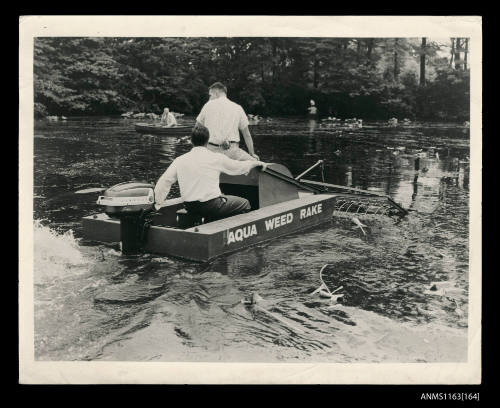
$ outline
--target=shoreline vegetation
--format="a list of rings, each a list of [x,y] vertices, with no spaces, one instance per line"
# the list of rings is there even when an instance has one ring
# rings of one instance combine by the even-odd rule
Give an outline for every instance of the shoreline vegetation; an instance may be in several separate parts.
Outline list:
[[[121,115],[128,112],[158,114],[166,107],[186,115],[196,115],[207,100],[207,88],[214,81],[223,81],[228,88],[228,96],[243,107],[247,113],[269,117],[305,116],[311,99],[316,103],[319,118],[362,118],[368,120],[408,119],[414,121],[464,122],[469,120],[469,90],[470,76],[468,64],[469,42],[468,38],[455,38],[432,41],[425,38],[174,38],[53,37],[34,39],[34,112],[36,118],[64,118],[68,116]]]

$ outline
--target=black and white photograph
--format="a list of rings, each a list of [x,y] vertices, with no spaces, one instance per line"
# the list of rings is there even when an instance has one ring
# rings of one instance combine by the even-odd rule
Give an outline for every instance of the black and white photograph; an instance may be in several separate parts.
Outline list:
[[[20,242],[19,305],[20,383],[197,383],[478,384],[481,380],[481,31],[481,16],[366,16],[20,16],[19,234]]]

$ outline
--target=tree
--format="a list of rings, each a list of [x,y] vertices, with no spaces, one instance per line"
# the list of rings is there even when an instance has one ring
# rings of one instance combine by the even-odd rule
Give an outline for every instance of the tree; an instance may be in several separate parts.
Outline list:
[[[451,46],[439,44],[426,38],[258,38],[254,37],[214,38],[163,37],[135,38],[76,38],[36,38],[34,48],[34,71],[35,115],[40,116],[51,114],[116,114],[126,111],[159,112],[166,106],[178,112],[197,114],[207,99],[207,86],[216,81],[222,81],[228,86],[230,98],[241,104],[249,112],[264,115],[304,115],[310,99],[315,99],[320,115],[381,119],[389,117],[456,118],[466,115],[467,109],[461,96],[468,85],[468,75],[459,75],[455,72],[467,72],[468,39],[451,38]],[[450,61],[437,54],[437,50],[450,48]],[[441,95],[455,101],[457,106],[447,106]]]

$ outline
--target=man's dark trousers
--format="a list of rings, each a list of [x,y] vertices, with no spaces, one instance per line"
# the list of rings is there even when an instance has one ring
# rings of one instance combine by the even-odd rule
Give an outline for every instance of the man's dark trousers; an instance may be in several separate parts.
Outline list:
[[[214,199],[203,202],[196,201],[184,203],[186,208],[189,213],[200,215],[205,218],[205,223],[225,218],[242,213],[248,212],[251,208],[248,200],[241,197],[229,195],[223,195]]]

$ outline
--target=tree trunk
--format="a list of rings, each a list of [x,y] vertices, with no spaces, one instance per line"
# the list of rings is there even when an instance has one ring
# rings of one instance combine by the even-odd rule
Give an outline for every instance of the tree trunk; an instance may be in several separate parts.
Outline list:
[[[394,68],[393,72],[394,80],[397,81],[398,79],[400,70],[399,65],[398,46],[398,38],[395,39],[394,48]]]
[[[464,56],[464,70],[467,70],[468,54],[468,49],[469,39],[467,38],[465,39]]]
[[[426,53],[426,38],[424,37],[423,36],[421,44],[420,61],[420,86],[424,86],[426,82],[425,73]]]
[[[462,42],[460,38],[456,38],[455,49],[455,54],[454,59],[455,65],[455,69],[461,69],[463,61],[462,63],[461,59],[462,43]]]
[[[374,38],[373,40],[372,38],[368,40],[366,58],[367,56],[367,65],[371,64],[372,61],[371,60],[373,47],[374,43]]]
[[[317,89],[319,84],[319,61],[315,55],[314,59],[313,68],[313,85],[314,89]]]
[[[361,39],[356,39],[356,61],[358,61],[358,64],[361,58],[361,52],[362,46]]]
[[[455,39],[453,38],[451,38],[451,50],[450,61],[450,65],[449,63],[450,68],[453,68],[453,62],[455,54]]]
[[[276,60],[277,50],[277,46],[274,42],[272,45],[272,83],[274,84],[276,80]]]

